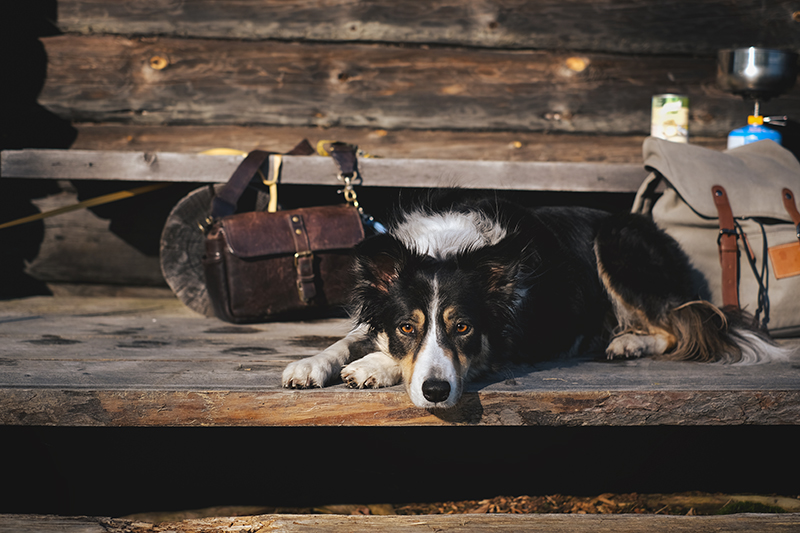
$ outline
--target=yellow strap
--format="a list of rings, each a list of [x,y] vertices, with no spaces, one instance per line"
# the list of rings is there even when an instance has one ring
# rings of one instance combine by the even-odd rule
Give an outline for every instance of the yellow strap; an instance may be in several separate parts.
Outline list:
[[[335,142],[337,141],[329,140],[321,140],[317,142],[316,146],[316,150],[319,155],[326,157],[330,155],[328,151],[324,148],[325,144],[330,144]]]
[[[248,152],[244,152],[239,150],[227,148],[215,148],[211,149],[205,150],[199,153],[205,155],[242,155],[246,156]]]
[[[148,192],[166,187],[169,183],[159,183],[105,195],[86,200],[76,204],[62,207],[42,213],[25,217],[1,224],[0,229],[14,226],[42,219],[77,210],[96,206],[115,201],[131,197]]]
[[[268,181],[259,168],[258,172],[264,185],[268,186],[269,190],[269,195],[268,212],[273,213],[277,211],[277,185],[282,164],[282,155],[278,154],[272,154],[272,179]]]

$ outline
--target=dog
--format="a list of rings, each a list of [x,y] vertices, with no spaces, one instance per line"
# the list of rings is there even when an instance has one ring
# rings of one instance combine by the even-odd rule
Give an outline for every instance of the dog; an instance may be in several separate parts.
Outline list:
[[[356,323],[348,335],[319,354],[287,365],[282,377],[284,388],[324,387],[340,377],[349,387],[374,388],[404,383],[412,403],[421,408],[450,408],[458,403],[467,381],[502,364],[531,363],[584,352],[601,338],[608,359],[650,356],[669,360],[718,361],[752,363],[786,359],[788,353],[754,326],[749,316],[735,309],[720,309],[700,298],[702,282],[678,243],[643,215],[617,214],[581,207],[523,207],[495,197],[476,197],[458,190],[445,192],[416,207],[401,211],[386,233],[366,239],[356,248],[351,312]]]

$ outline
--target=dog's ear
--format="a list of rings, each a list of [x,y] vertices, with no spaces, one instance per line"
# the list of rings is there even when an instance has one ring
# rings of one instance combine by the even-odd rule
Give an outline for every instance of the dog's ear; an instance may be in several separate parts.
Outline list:
[[[481,263],[481,270],[486,282],[486,286],[490,294],[498,297],[511,296],[517,284],[520,267],[519,261],[513,260],[506,262],[499,260],[489,260]]]
[[[512,253],[513,249],[504,240],[496,245],[483,248],[476,252],[473,259],[474,263],[473,267],[481,276],[490,295],[498,296],[511,295],[518,281],[521,272],[522,264],[519,252]]]
[[[388,293],[391,287],[397,280],[410,254],[408,250],[396,239],[388,234],[382,234],[370,238],[361,243],[356,251],[355,264],[357,277],[362,284],[383,293]],[[367,287],[362,286],[362,290]]]

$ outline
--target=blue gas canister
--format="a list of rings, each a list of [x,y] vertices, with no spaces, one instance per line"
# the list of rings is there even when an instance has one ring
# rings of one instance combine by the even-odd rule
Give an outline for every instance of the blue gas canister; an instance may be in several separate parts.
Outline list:
[[[727,142],[727,148],[730,149],[761,140],[769,139],[781,144],[782,138],[781,134],[773,129],[763,126],[764,117],[759,115],[750,115],[748,118],[748,126],[736,129],[730,132]]]

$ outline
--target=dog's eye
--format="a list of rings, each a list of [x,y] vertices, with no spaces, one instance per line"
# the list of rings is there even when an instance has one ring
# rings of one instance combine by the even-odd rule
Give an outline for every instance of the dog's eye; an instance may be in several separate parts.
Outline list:
[[[398,328],[401,332],[402,333],[406,335],[410,335],[414,333],[415,332],[415,328],[412,324],[408,323],[403,323]]]
[[[462,322],[460,322],[456,324],[455,329],[456,333],[461,334],[459,335],[464,335],[470,332],[471,330],[472,329],[470,325]]]

